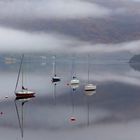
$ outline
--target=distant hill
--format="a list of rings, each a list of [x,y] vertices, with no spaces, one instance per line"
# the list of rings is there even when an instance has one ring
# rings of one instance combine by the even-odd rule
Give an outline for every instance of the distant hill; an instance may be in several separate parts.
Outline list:
[[[138,55],[136,55],[131,58],[129,62],[131,67],[136,70],[140,71],[140,54]]]
[[[132,63],[140,63],[140,54],[138,55],[136,55],[131,58],[129,62]]]

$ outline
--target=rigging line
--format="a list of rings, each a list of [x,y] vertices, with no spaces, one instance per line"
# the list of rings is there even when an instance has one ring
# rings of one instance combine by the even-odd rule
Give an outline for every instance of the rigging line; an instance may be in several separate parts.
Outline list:
[[[76,77],[75,68],[75,55],[73,55],[72,58],[72,72],[71,70],[72,79],[75,75]]]
[[[17,105],[16,100],[17,99],[14,100],[16,111],[18,119],[18,121],[20,129],[21,134],[22,136],[22,127],[20,119],[20,115],[19,114]]]
[[[24,54],[23,54],[21,58],[21,61],[19,70],[16,83],[15,90],[14,92],[16,92],[18,84],[19,78],[20,78],[20,74],[23,62]]]
[[[56,56],[53,56],[53,76],[56,76]]]
[[[72,61],[71,72],[71,76],[73,79],[74,74],[73,69],[73,59],[72,57]]]
[[[23,88],[23,67],[21,68],[22,74],[22,85],[21,85]]]

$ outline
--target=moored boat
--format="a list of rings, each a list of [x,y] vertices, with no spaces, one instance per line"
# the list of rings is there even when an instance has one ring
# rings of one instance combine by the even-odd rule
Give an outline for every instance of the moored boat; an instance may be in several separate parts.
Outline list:
[[[90,72],[89,65],[89,54],[88,56],[88,83],[89,84],[85,85],[84,89],[85,91],[85,95],[90,96],[91,96],[96,93],[96,90],[97,86],[96,85],[89,82],[89,76]]]
[[[15,94],[17,98],[30,98],[35,96],[35,92],[27,89],[27,88],[24,87],[24,82],[23,75],[24,77],[23,73],[24,75],[23,70],[23,63],[24,55],[22,55],[21,60],[20,66],[17,79],[15,90]],[[21,90],[17,90],[19,83],[20,77],[21,75],[21,80],[22,84],[21,82],[22,87],[21,85]]]
[[[96,91],[96,85],[91,84],[87,84],[85,87],[85,91]]]
[[[56,83],[61,81],[61,78],[56,75],[56,56],[53,56],[53,72],[52,83]]]

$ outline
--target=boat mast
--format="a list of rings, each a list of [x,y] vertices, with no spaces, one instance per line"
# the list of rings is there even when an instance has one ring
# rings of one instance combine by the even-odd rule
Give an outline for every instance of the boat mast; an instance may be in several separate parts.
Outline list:
[[[22,69],[22,78],[21,76],[22,80],[21,78],[22,82],[22,85],[21,85],[23,88],[23,80],[24,82],[23,75],[23,65],[21,71]],[[22,66],[23,64],[25,62],[22,62]],[[23,56],[24,56],[24,55],[23,54]]]
[[[53,76],[56,76],[56,56],[53,56]]]
[[[73,55],[72,60],[72,73],[71,71],[72,78],[76,77],[75,68],[75,55]]]
[[[24,103],[26,102],[22,102],[22,106],[21,110],[22,112],[21,113],[22,117],[21,115],[22,121],[22,139],[23,137],[23,127],[24,129],[23,122],[23,111]]]
[[[88,59],[87,57],[88,61],[88,85],[89,83],[89,75],[90,71],[89,66],[89,53],[88,55]]]
[[[16,100],[15,98],[14,104],[15,102],[16,111],[18,119],[18,121],[21,133],[22,139],[23,137],[23,133],[22,122],[20,121],[20,117],[17,105]]]
[[[18,74],[16,84],[15,88],[15,92],[16,92],[19,80],[22,67],[24,57],[24,53],[21,57],[21,61]]]

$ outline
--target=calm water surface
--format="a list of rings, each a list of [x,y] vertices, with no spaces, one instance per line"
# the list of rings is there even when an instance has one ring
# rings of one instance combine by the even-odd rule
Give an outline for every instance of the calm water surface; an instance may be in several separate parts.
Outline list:
[[[140,72],[131,68],[128,62],[130,57],[107,57],[95,58],[93,55],[90,59],[90,82],[97,84],[97,90],[95,95],[91,96],[86,96],[84,90],[84,85],[87,84],[87,56],[76,56],[74,70],[74,72],[80,81],[80,87],[75,91],[72,90],[68,84],[70,82],[72,74],[72,56],[58,56],[56,62],[56,67],[57,75],[62,76],[62,81],[55,86],[51,83],[52,69],[52,56],[41,57],[39,56],[29,56],[28,54],[24,67],[24,80],[25,86],[35,91],[36,93],[36,97],[31,99],[24,103],[23,108],[23,116],[21,115],[22,111],[22,101],[17,100],[15,104],[15,98],[14,91],[19,65],[19,61],[13,64],[5,63],[1,65],[0,72],[1,93],[0,96],[0,135],[2,140],[18,140],[22,139],[29,140],[48,139],[53,140],[57,139],[66,140],[76,139],[87,140],[129,140],[139,140],[140,134],[139,132],[140,128]],[[21,123],[23,118],[23,139],[22,136],[22,132],[19,125],[18,118],[15,105],[17,105],[17,107]],[[77,121],[71,123],[70,119],[73,116]],[[56,91],[54,95],[54,88],[56,88]]]

